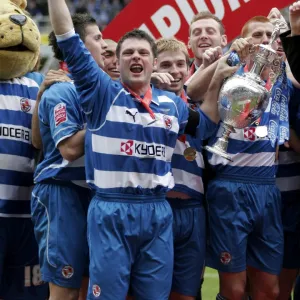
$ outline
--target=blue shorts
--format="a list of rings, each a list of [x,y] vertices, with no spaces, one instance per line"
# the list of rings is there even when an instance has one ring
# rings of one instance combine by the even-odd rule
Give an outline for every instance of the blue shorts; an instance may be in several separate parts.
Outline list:
[[[250,181],[249,177],[244,183],[242,178],[221,179],[217,178],[209,183],[207,191],[207,200],[209,208],[209,222],[210,226],[209,235],[209,245],[207,251],[207,265],[222,272],[240,272],[245,271],[247,266],[250,266],[271,274],[279,274],[281,269],[283,256],[283,231],[281,219],[281,198],[280,193],[273,180],[261,179]]]
[[[146,196],[138,198],[136,196],[124,195],[122,199],[116,198],[112,195],[96,195],[90,205],[88,215],[88,240],[90,252],[90,279],[87,299],[98,299],[107,300],[125,299],[130,285],[132,294],[136,299],[167,300],[171,289],[173,266],[173,241],[172,224],[173,220],[171,207],[164,198]]]
[[[300,269],[300,207],[300,191],[282,192],[282,220],[284,232],[284,251],[283,268],[290,269]]]
[[[206,214],[203,202],[199,199],[190,199],[186,200],[178,199],[173,199],[167,198],[172,209],[173,213],[173,224],[174,246],[174,267],[173,274],[172,291],[176,292],[183,295],[196,297],[201,284],[201,278],[205,264],[206,242]]]
[[[41,281],[40,270],[38,259],[38,249],[33,230],[33,226],[31,219],[11,218],[0,218],[0,299],[9,300],[45,300],[48,296],[48,284]]]
[[[88,264],[87,225],[87,211],[90,200],[90,190],[71,184],[60,184],[38,183],[35,187],[32,193],[31,209],[35,235],[39,246],[39,255],[42,277],[43,280],[65,288],[80,288],[83,275],[87,276]]]

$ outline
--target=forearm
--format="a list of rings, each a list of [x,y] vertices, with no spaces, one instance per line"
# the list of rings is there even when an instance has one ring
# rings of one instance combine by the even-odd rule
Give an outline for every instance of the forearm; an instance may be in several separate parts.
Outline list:
[[[197,73],[191,80],[187,86],[187,94],[193,101],[198,102],[203,100],[210,84],[212,78],[216,69],[218,63],[217,61],[205,69],[198,72]]]
[[[69,161],[73,161],[84,155],[84,144],[86,129],[77,132],[77,133],[70,137],[62,141],[58,144],[58,148],[60,152],[63,157],[64,158]]]
[[[41,95],[42,94],[38,93],[35,106],[32,117],[31,128],[32,126],[32,142],[33,146],[37,149],[42,149],[42,140],[40,132],[39,120],[38,113],[38,107],[40,102],[41,96]]]
[[[219,94],[221,87],[223,83],[223,79],[222,77],[214,76],[212,79],[204,99],[204,101],[201,106],[201,109],[213,122],[218,123],[220,119],[218,109],[218,102]]]
[[[49,14],[52,26],[54,31],[56,35],[62,35],[72,30],[73,29],[73,25],[70,13],[65,1],[66,0],[48,0]]]

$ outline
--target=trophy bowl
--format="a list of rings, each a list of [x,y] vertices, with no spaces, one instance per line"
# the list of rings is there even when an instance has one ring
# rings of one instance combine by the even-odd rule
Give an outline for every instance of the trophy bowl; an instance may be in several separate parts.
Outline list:
[[[220,118],[222,122],[223,131],[222,135],[213,146],[209,146],[203,147],[208,151],[221,156],[232,162],[231,156],[227,153],[228,141],[230,133],[235,132],[235,128],[238,129],[246,128],[255,122],[264,112],[268,105],[270,93],[265,87],[265,82],[260,77],[260,75],[266,66],[271,67],[277,56],[276,51],[272,49],[269,45],[259,45],[258,51],[254,58],[254,64],[250,71],[241,75],[235,74],[224,81],[219,94],[218,107]]]

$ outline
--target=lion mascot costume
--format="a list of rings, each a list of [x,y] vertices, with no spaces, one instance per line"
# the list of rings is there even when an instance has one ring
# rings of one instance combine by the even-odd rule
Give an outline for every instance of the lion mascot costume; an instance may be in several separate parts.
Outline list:
[[[48,287],[45,283],[41,282],[38,259],[38,249],[33,230],[30,211],[31,192],[33,184],[33,178],[35,150],[31,143],[31,120],[39,87],[43,79],[42,75],[34,71],[38,63],[41,39],[39,31],[35,23],[25,11],[26,5],[26,0],[0,0],[0,299],[9,300],[21,299],[28,300],[44,300],[48,298]]]

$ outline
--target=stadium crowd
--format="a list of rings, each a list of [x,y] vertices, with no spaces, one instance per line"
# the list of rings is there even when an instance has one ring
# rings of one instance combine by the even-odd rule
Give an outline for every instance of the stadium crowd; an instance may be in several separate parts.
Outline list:
[[[75,13],[88,13],[92,15],[95,19],[101,30],[103,30],[108,23],[132,0],[68,0],[67,4],[72,14]],[[46,0],[29,0],[27,9],[37,22],[43,22],[43,18],[48,15],[48,8]]]
[[[35,71],[38,57],[29,73],[11,78],[0,78],[0,171],[0,300],[98,300],[190,300],[201,299],[201,288],[205,266],[218,270],[220,285],[216,300],[289,300],[300,269],[300,41],[300,0],[289,6],[288,23],[276,7],[266,16],[254,16],[243,25],[240,36],[224,54],[227,43],[226,29],[221,20],[208,11],[198,12],[190,22],[188,46],[175,38],[162,38],[156,41],[144,31],[136,29],[126,33],[118,42],[102,35],[101,28],[129,1],[88,1],[47,0],[49,11],[45,8],[45,2],[29,1],[29,10],[33,16],[49,13],[52,29],[48,39],[54,56],[60,63],[60,70],[49,70],[45,78]],[[22,30],[22,44],[27,41],[33,29],[27,30],[29,16],[15,9],[8,17],[12,30]],[[248,78],[247,84],[219,99],[225,80],[232,76],[237,80]],[[231,125],[231,119],[222,118],[223,111],[238,113],[239,121],[252,120],[245,126]],[[262,53],[268,53],[268,59],[276,55],[278,64],[262,66]],[[226,151],[205,151],[215,145],[225,146]],[[6,50],[30,51],[30,46]],[[263,98],[256,95],[257,90],[264,90]],[[193,52],[194,58],[191,63],[188,48]]]

